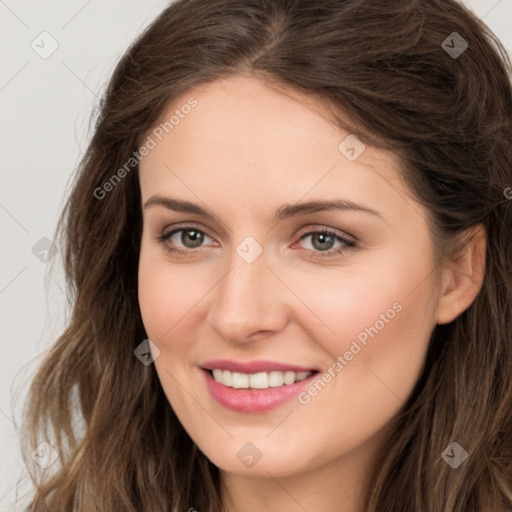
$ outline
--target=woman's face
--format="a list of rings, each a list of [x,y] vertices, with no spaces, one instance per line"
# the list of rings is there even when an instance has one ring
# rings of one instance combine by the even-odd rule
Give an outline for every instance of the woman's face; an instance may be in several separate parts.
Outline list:
[[[370,453],[411,392],[420,374],[432,330],[438,319],[439,286],[433,277],[433,255],[425,210],[413,200],[399,178],[399,161],[391,154],[366,147],[326,120],[316,102],[296,93],[276,91],[253,78],[234,76],[190,91],[174,101],[162,121],[174,120],[150,134],[149,151],[139,166],[144,222],[139,272],[139,302],[148,338],[160,349],[154,363],[168,401],[191,438],[214,464],[229,472],[265,476],[286,476]],[[337,208],[321,207],[321,202],[337,202]],[[207,369],[215,369],[216,382]]]

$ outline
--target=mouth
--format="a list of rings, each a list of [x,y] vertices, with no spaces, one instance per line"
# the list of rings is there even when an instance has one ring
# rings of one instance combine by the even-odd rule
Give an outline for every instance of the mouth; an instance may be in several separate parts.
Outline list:
[[[286,371],[280,370],[260,371],[253,373],[238,372],[220,368],[208,368],[200,367],[201,371],[205,378],[207,390],[212,398],[222,406],[233,411],[249,413],[261,413],[275,408],[291,400],[312,383],[319,371],[317,370]]]

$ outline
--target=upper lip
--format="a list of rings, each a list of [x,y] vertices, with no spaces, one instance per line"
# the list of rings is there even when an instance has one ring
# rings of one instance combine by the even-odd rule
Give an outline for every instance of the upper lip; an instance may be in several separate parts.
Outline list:
[[[266,361],[262,360],[258,361],[238,361],[225,359],[208,360],[200,365],[204,369],[212,370],[215,369],[228,370],[232,372],[246,373],[249,374],[261,372],[276,371],[287,371],[300,372],[309,371],[314,372],[318,370],[312,368],[272,361]]]

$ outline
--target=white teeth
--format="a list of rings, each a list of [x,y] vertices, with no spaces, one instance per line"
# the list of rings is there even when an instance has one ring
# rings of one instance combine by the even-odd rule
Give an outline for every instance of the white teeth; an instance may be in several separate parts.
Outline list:
[[[249,386],[249,376],[250,375],[242,373],[234,372],[232,374],[232,387],[235,388],[248,388]]]
[[[269,387],[269,383],[268,374],[265,372],[260,372],[258,373],[249,375],[249,387],[257,389],[265,389]]]
[[[295,373],[290,371],[288,371],[284,373],[284,382],[286,385],[290,385],[294,383],[295,381]]]
[[[269,379],[268,379],[270,388],[271,387],[275,387],[282,386],[284,383],[284,379],[283,372],[279,371],[273,371],[269,373]]]
[[[290,385],[303,380],[313,374],[309,371],[298,372],[288,371],[284,372],[280,371],[260,372],[253,374],[248,374],[237,372],[232,372],[228,370],[213,369],[213,377],[215,381],[229,387],[247,389],[266,389],[270,387],[277,387],[285,385]]]
[[[225,383],[226,386],[232,386],[232,374],[231,372],[227,370],[223,370],[222,373],[222,382]],[[220,382],[217,378],[216,380],[217,380]]]

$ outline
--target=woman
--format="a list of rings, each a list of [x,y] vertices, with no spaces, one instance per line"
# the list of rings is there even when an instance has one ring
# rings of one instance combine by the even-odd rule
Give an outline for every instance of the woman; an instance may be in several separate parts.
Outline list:
[[[33,434],[27,454],[44,441],[59,456],[53,467],[43,471],[29,510],[208,511],[240,512],[262,510],[499,512],[512,509],[512,343],[508,328],[512,320],[512,96],[509,59],[489,29],[459,3],[449,0],[337,1],[273,0],[181,0],[169,6],[121,58],[107,89],[92,138],[59,225],[73,307],[72,321],[49,353],[32,384],[26,426]],[[71,415],[78,409],[84,420],[76,426]]]

